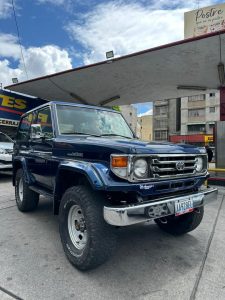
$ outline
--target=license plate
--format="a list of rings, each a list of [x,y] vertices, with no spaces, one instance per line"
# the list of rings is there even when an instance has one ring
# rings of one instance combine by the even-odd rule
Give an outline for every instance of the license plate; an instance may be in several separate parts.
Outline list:
[[[185,200],[179,200],[175,201],[175,216],[178,216],[183,214],[188,213],[193,211],[193,201],[192,199],[189,199]]]

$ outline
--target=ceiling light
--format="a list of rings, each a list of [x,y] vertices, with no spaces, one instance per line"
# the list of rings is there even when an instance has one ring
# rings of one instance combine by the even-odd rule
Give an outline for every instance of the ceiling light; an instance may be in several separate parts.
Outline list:
[[[208,88],[201,86],[194,86],[184,85],[181,85],[177,86],[177,89],[180,90],[197,90],[204,91]]]

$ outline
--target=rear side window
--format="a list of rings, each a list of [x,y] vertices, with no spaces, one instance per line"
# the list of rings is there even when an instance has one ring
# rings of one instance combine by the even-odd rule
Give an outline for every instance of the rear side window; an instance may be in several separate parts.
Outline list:
[[[30,128],[32,120],[32,114],[30,114],[26,116],[21,120],[17,134],[17,140],[20,141],[24,141],[28,139],[29,137]]]

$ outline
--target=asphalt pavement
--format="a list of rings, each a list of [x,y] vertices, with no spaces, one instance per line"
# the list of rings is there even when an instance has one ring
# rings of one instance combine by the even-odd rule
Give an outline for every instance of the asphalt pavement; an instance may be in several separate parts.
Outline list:
[[[11,176],[0,176],[0,300],[25,299],[29,300],[50,299],[58,300],[67,299],[157,299],[205,299],[225,299],[225,203],[223,199],[225,195],[225,188],[219,188],[218,200],[205,207],[205,214],[201,225],[194,231],[181,237],[175,237],[163,232],[153,223],[129,227],[118,230],[119,237],[118,248],[111,260],[97,269],[86,272],[81,272],[77,270],[67,261],[62,248],[58,231],[58,217],[53,215],[51,201],[42,197],[38,209],[34,212],[25,214],[18,211],[15,204],[14,189],[11,184]]]

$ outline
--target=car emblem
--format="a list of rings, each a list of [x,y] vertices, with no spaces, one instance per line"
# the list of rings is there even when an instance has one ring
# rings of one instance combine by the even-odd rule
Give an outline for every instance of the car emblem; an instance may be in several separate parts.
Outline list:
[[[179,160],[176,164],[176,168],[179,172],[180,171],[184,170],[185,165],[184,162],[180,161]]]

